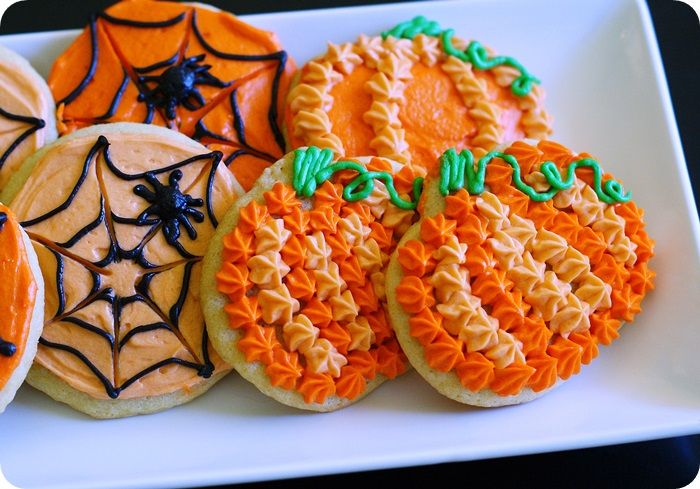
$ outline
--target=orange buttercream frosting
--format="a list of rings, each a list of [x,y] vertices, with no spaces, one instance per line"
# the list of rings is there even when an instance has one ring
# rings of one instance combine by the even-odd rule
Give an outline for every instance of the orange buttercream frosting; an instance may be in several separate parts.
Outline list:
[[[213,373],[227,368],[209,345],[198,297],[201,259],[218,222],[237,195],[233,177],[220,162],[218,153],[208,153],[199,145],[182,140],[171,141],[160,133],[111,132],[107,136],[83,135],[54,146],[39,159],[26,184],[13,200],[14,210],[33,242],[46,283],[45,326],[35,361],[75,389],[97,399],[128,399],[162,395],[197,386]],[[228,296],[237,301],[246,299],[246,287],[241,288],[235,279],[249,275],[248,270],[238,267],[222,272]],[[243,242],[228,241],[239,257],[250,253]],[[177,213],[172,210],[174,195],[183,202]]]
[[[527,387],[538,393],[579,372],[582,364],[588,364],[598,355],[598,343],[608,345],[619,336],[620,324],[633,320],[645,294],[653,288],[654,273],[647,265],[653,253],[653,243],[644,231],[643,212],[633,202],[611,205],[601,202],[592,187],[592,172],[582,170],[574,186],[547,202],[535,202],[512,186],[512,168],[496,158],[486,169],[487,190],[477,196],[462,189],[445,198],[445,211],[422,220],[419,240],[410,240],[396,251],[404,275],[397,289],[397,301],[409,315],[409,332],[424,348],[426,362],[436,370],[455,373],[464,387],[475,392],[486,388],[502,396],[515,395]],[[545,161],[554,161],[561,170],[572,161],[589,155],[576,155],[557,143],[544,141],[535,146],[520,141],[504,151],[519,158],[523,180],[537,185],[540,165]]]
[[[301,69],[299,81],[288,95],[285,120],[289,142],[292,148],[309,145],[330,148],[339,156],[350,154],[373,154],[431,169],[442,152],[453,146],[491,150],[500,143],[525,137],[544,138],[550,133],[550,118],[542,107],[544,92],[537,84],[525,97],[514,96],[509,86],[518,75],[518,71],[506,66],[499,66],[491,70],[478,70],[470,64],[444,52],[438,39],[421,34],[412,39],[404,39],[360,36],[355,43],[329,44],[326,53],[312,60]],[[466,41],[454,38],[455,45],[466,46]]]
[[[124,0],[98,13],[68,49],[56,59],[47,81],[56,100],[59,131],[62,135],[93,124],[109,122],[142,122],[169,127],[224,153],[224,161],[244,189],[249,189],[264,169],[284,154],[285,144],[281,128],[283,105],[295,67],[274,34],[248,25],[230,13],[202,5],[148,0]]]
[[[0,204],[0,250],[2,250],[2,260],[0,260],[0,295],[0,340],[0,390],[4,387],[10,377],[21,361],[26,348],[38,287],[31,269],[17,218],[6,206]]]
[[[51,117],[53,104],[47,89],[42,90],[37,81],[32,79],[27,71],[31,69],[27,62],[25,67],[13,59],[12,53],[0,45],[0,189],[6,185],[10,178],[20,167],[24,160],[56,136],[55,125],[46,118]],[[40,75],[32,73],[38,80]]]
[[[224,240],[224,261],[217,275],[217,288],[232,301],[225,307],[231,327],[245,329],[245,336],[236,344],[248,360],[262,362],[272,385],[301,393],[307,403],[324,402],[329,395],[335,395],[351,400],[362,395],[368,382],[380,374],[391,379],[405,371],[407,364],[385,314],[384,273],[391,253],[400,234],[397,229],[386,224],[384,220],[392,205],[381,189],[370,195],[370,199],[351,203],[342,198],[342,183],[349,175],[337,175],[319,186],[311,200],[298,197],[290,185],[278,182],[257,201],[253,201],[241,209],[238,224]],[[366,166],[396,173],[401,165],[379,159]],[[343,69],[350,69],[352,58],[347,59],[347,48],[338,46],[336,64]],[[239,251],[242,234],[252,237],[252,243],[245,248],[256,250],[251,257]],[[244,298],[233,297],[241,290],[246,290]],[[237,288],[231,284],[237,280],[243,281]],[[248,274],[241,272],[238,267],[246,268]],[[275,337],[277,342],[266,341]]]

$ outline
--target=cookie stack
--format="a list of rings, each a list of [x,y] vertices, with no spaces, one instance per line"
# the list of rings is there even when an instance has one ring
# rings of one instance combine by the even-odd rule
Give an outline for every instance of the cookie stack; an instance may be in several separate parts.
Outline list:
[[[304,410],[331,411],[350,405],[412,367],[442,395],[475,406],[499,406],[532,400],[571,377],[617,337],[622,324],[633,320],[646,293],[653,288],[653,242],[644,231],[643,213],[613,176],[605,173],[599,161],[549,140],[552,128],[540,82],[521,62],[419,16],[380,33],[360,34],[355,42],[334,45],[299,69],[274,35],[243,22],[232,14],[205,5],[128,0],[95,14],[71,46],[55,60],[47,84],[18,56],[0,51],[0,83],[7,87],[0,99],[0,152],[1,224],[0,240],[6,240],[4,318],[0,324],[0,408],[8,403],[23,380],[57,400],[100,419],[160,411],[194,399],[233,369],[276,401]]]

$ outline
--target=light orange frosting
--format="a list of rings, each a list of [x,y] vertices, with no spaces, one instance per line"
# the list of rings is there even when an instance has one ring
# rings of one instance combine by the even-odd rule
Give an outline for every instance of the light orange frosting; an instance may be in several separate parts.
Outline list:
[[[13,208],[33,241],[46,283],[45,326],[36,362],[76,389],[98,399],[118,398],[127,399],[166,394],[182,389],[190,389],[204,381],[213,372],[227,368],[207,342],[198,296],[201,259],[216,225],[238,193],[232,177],[216,157],[197,144],[164,138],[159,133],[109,133],[107,138],[87,134],[53,147],[39,160],[27,182],[13,201]],[[187,200],[191,213],[181,217],[178,225],[170,219],[165,206],[169,205],[157,191],[164,187],[176,188]],[[245,292],[229,279],[227,292],[240,301]],[[246,273],[239,268],[229,274]]]

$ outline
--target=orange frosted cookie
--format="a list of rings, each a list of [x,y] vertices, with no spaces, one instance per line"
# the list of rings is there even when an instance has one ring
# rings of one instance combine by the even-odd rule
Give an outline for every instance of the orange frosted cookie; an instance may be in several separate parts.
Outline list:
[[[393,254],[387,275],[387,291],[392,323],[402,347],[415,369],[442,394],[464,403],[482,406],[499,406],[529,401],[575,374],[598,355],[599,344],[607,345],[617,338],[622,324],[633,320],[646,293],[653,288],[654,273],[647,265],[653,254],[653,242],[644,231],[643,213],[609,174],[603,174],[599,164],[587,154],[576,154],[558,143],[543,141],[536,145],[518,141],[499,152],[491,152],[477,159],[468,151],[447,151],[440,159],[440,176],[425,186],[423,219],[408,231]]]
[[[388,259],[398,240],[417,217],[413,196],[415,175],[408,167],[381,157],[362,157],[336,162],[331,151],[313,147],[297,149],[265,171],[253,190],[237,201],[220,226],[205,258],[202,285],[202,301],[212,342],[223,358],[264,393],[285,404],[308,410],[331,411],[357,401],[387,379],[392,379],[406,370],[405,358],[389,325],[385,309],[384,274]]]
[[[285,118],[286,136],[291,147],[310,145],[330,148],[338,155],[366,154],[383,156],[400,162],[417,164],[430,170],[443,151],[454,146],[492,150],[500,143],[525,137],[544,138],[550,133],[550,119],[542,107],[543,93],[538,80],[513,58],[496,55],[476,41],[467,41],[454,37],[451,29],[442,30],[437,24],[422,17],[417,17],[377,36],[361,35],[355,43],[329,44],[326,53],[304,65],[288,97]]]
[[[58,400],[95,417],[118,417],[158,411],[187,401],[204,392],[230,369],[210,347],[200,306],[198,289],[202,257],[220,219],[240,192],[222,162],[222,155],[170,130],[141,124],[119,123],[85,128],[46,146],[26,162],[21,181],[15,177],[4,193],[31,239],[47,286],[43,332],[34,365],[28,377],[29,383]]]
[[[0,262],[0,414],[11,401],[26,376],[36,353],[38,340],[43,326],[44,289],[41,273],[36,256],[27,236],[22,229],[13,213],[4,205],[0,203],[0,247],[2,258]]]
[[[95,15],[88,26],[54,64],[48,81],[57,102],[57,116],[61,135],[93,124],[122,121],[141,122],[170,127],[224,152],[224,160],[243,186],[248,189],[255,180],[248,177],[244,161],[230,156],[243,149],[259,168],[263,168],[284,155],[285,145],[281,130],[281,112],[294,66],[274,34],[250,26],[229,13],[205,5],[147,0],[124,0]]]
[[[42,146],[56,138],[56,130],[52,95],[45,81],[22,56],[0,45],[0,189],[2,189],[24,160]]]

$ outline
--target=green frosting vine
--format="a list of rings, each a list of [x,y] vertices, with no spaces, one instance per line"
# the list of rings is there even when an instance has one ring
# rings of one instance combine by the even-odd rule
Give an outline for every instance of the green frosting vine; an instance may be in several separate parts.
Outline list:
[[[340,161],[332,163],[334,155],[330,149],[321,149],[314,146],[298,149],[294,151],[293,172],[293,187],[298,194],[305,197],[311,197],[319,185],[331,178],[334,173],[345,170],[353,170],[359,174],[346,185],[343,191],[343,197],[346,201],[353,202],[367,198],[373,190],[375,179],[384,183],[390,196],[390,200],[396,207],[406,210],[414,210],[421,195],[423,179],[419,177],[414,180],[413,187],[413,201],[406,201],[401,198],[395,188],[392,175],[386,172],[379,172],[369,171],[359,164],[351,161]]]
[[[533,83],[540,84],[539,80],[529,73],[527,69],[514,58],[507,56],[498,56],[490,57],[485,47],[477,41],[471,41],[466,50],[461,51],[453,46],[452,41],[454,30],[449,28],[442,30],[437,22],[428,20],[423,16],[417,16],[411,20],[400,23],[391,29],[381,33],[382,38],[385,39],[390,36],[398,38],[413,39],[419,34],[441,38],[443,51],[448,55],[454,56],[462,61],[471,63],[477,70],[489,70],[500,65],[510,66],[518,70],[520,74],[511,84],[511,90],[514,95],[521,97],[526,95],[531,91]]]
[[[592,169],[594,174],[593,188],[600,200],[608,204],[612,204],[629,201],[631,197],[630,192],[625,193],[621,184],[615,180],[602,181],[602,171],[598,162],[590,158],[584,158],[570,163],[566,171],[566,177],[563,181],[555,162],[549,161],[542,163],[540,169],[551,188],[547,191],[541,193],[522,181],[519,163],[514,156],[499,152],[493,151],[480,158],[475,169],[473,154],[468,150],[462,150],[459,154],[452,148],[443,153],[440,159],[440,179],[439,188],[443,197],[454,191],[464,187],[470,194],[481,194],[484,190],[486,166],[495,158],[500,158],[513,168],[513,182],[516,188],[527,195],[533,201],[542,202],[552,199],[558,192],[569,189],[574,185],[576,178],[575,171],[581,167],[587,167]]]

